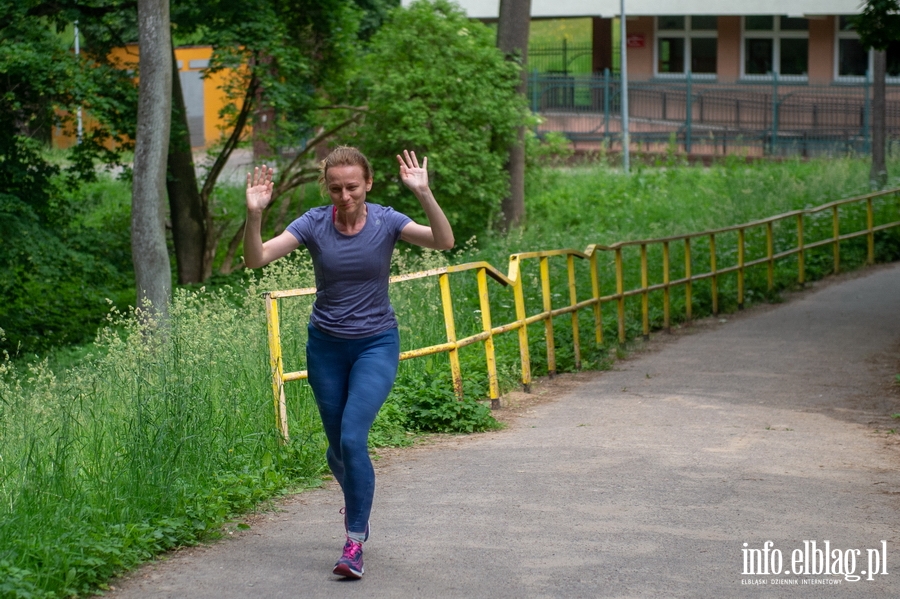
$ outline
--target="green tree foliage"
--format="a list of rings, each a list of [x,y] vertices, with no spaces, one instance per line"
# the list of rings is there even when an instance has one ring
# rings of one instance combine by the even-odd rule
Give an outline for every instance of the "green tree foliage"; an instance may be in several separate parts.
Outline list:
[[[0,348],[12,352],[43,351],[57,344],[82,342],[91,338],[109,310],[108,299],[120,307],[133,302],[131,263],[127,203],[116,211],[104,213],[97,211],[104,198],[102,193],[89,187],[79,192],[55,215],[66,224],[54,227],[26,202],[11,194],[0,194],[0,259],[0,326],[6,332]]]
[[[103,188],[81,189],[82,184],[95,178],[97,162],[115,163],[135,138],[137,94],[133,73],[108,62],[109,51],[137,41],[136,0],[0,0],[0,236],[0,325],[6,337],[0,348],[36,352],[57,344],[87,341],[108,309],[107,297],[119,304],[133,300],[133,270],[129,256],[128,202],[116,201],[117,211],[100,219],[87,217],[103,201]],[[242,76],[235,78],[229,115],[237,119],[245,99],[249,99],[248,113],[266,114],[275,125],[263,137],[273,149],[293,151],[323,126],[342,117],[323,107],[361,95],[349,82],[360,46],[356,35],[371,36],[398,0],[254,0],[238,3],[225,0],[173,1],[171,17],[176,42],[214,45],[213,68],[236,67]],[[232,235],[239,224],[217,207],[214,189],[219,170],[210,169],[206,182],[200,182],[209,217],[212,254],[221,235]],[[79,106],[97,124],[86,130],[82,143],[65,152],[47,152],[53,127],[73,127],[75,110]],[[248,129],[240,130],[232,145],[213,148],[212,155],[226,159],[229,152],[247,139]],[[77,19],[81,32],[81,56],[74,56],[71,27]]]
[[[855,24],[863,46],[874,50],[873,62],[872,137],[872,166],[870,176],[870,182],[873,188],[883,188],[887,181],[887,171],[885,153],[886,131],[886,50],[891,42],[900,40],[900,3],[896,0],[867,0],[862,13],[856,19]]]
[[[123,264],[120,244],[127,246],[127,227],[122,234],[84,225],[84,195],[78,190],[82,183],[96,178],[95,161],[115,162],[118,156],[103,145],[110,139],[123,139],[122,123],[128,122],[135,90],[127,74],[94,61],[90,54],[75,55],[64,39],[65,20],[45,13],[40,3],[3,0],[0,4],[0,200],[0,326],[6,333],[0,349],[40,350],[61,342],[81,341],[93,334],[94,326],[109,309],[104,298],[123,299],[116,285],[131,277],[127,250]],[[45,149],[55,127],[72,127],[78,105],[100,118],[99,126],[85,133],[82,142],[67,153],[64,161],[51,159]]]
[[[107,143],[114,140],[120,149],[127,149],[128,137],[133,133],[134,109],[136,90],[130,75],[106,63],[105,58],[86,51],[76,56],[71,49],[71,33],[65,32],[79,16],[77,12],[71,14],[57,6],[53,11],[42,3],[33,1],[0,0],[0,84],[0,135],[3,139],[3,152],[14,152],[0,167],[6,171],[18,169],[18,159],[26,159],[30,165],[40,158],[32,153],[16,153],[10,148],[26,138],[49,143],[54,126],[74,128],[75,108],[80,107],[97,119],[97,125],[86,131],[81,143],[71,150],[66,171],[69,179],[93,180],[95,174],[94,163],[98,159],[111,163],[117,162],[118,152],[107,149]],[[30,186],[29,193],[39,191]]]
[[[211,72],[227,68],[235,75],[226,87],[232,101],[226,108],[229,138],[213,152],[215,159],[199,189],[184,189],[197,184],[170,169],[170,202],[174,197],[173,212],[186,202],[198,208],[177,213],[199,214],[206,239],[199,245],[174,226],[173,235],[178,256],[192,257],[204,272],[185,278],[196,283],[210,276],[221,235],[227,232],[232,238],[217,268],[224,274],[236,268],[234,257],[242,234],[242,225],[224,226],[214,223],[216,181],[232,151],[247,137],[252,123],[254,153],[278,164],[279,182],[272,200],[317,177],[312,159],[314,143],[308,142],[329,136],[337,123],[341,129],[357,119],[359,114],[334,109],[336,98],[348,96],[348,79],[358,53],[358,35],[369,35],[379,25],[391,0],[264,0],[242,3],[219,0],[199,2],[178,2],[173,8],[172,19],[179,37],[214,46]],[[184,154],[172,154],[172,158],[184,159]],[[182,263],[179,257],[179,275],[182,279]],[[189,165],[179,172],[191,172]],[[196,249],[205,255],[196,257]],[[283,215],[285,205],[278,210]]]
[[[427,155],[432,188],[453,226],[458,240],[482,233],[494,225],[499,215],[500,202],[510,187],[504,167],[517,126],[525,121],[525,102],[516,92],[520,70],[496,49],[493,30],[478,22],[469,20],[458,6],[445,0],[432,2],[421,0],[397,11],[373,38],[362,72],[369,113],[360,129],[358,143],[371,159],[377,179],[374,198],[421,220],[422,212],[415,198],[400,185],[396,155],[403,149],[415,150],[420,158]]]
[[[900,40],[900,2],[896,0],[868,0],[865,4],[862,14],[857,17],[855,24],[861,42],[864,47],[881,51],[886,50],[891,42]]]
[[[194,29],[199,32],[200,40],[214,46],[213,68],[229,67],[239,69],[249,66],[244,86],[252,76],[259,80],[259,110],[274,110],[277,126],[269,128],[271,144],[277,146],[295,143],[309,132],[317,119],[313,113],[329,89],[342,86],[342,74],[354,55],[360,12],[355,3],[347,0],[259,0],[252,2],[233,2],[229,0],[207,0],[206,2],[186,4],[182,11],[173,11],[173,21],[177,22],[180,30]]]
[[[356,4],[362,11],[362,17],[359,28],[359,37],[363,40],[369,40],[373,34],[377,31],[388,18],[391,10],[401,5],[399,0],[354,0]]]

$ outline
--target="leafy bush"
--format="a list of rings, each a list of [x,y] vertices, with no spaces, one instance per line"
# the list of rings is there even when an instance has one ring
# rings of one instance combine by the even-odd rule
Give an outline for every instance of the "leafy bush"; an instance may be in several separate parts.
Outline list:
[[[134,300],[133,278],[130,247],[128,198],[122,187],[103,182],[84,186],[77,191],[55,191],[53,215],[43,216],[29,204],[12,195],[0,194],[0,261],[4,266],[0,271],[0,325],[5,331],[5,339],[0,339],[0,348],[15,353],[43,352],[61,344],[84,343],[92,338],[108,312],[110,302],[123,309]]]
[[[396,400],[396,396],[390,396],[382,407],[377,416],[369,435],[369,443],[371,447],[398,447],[411,445],[413,441],[413,436],[408,426],[409,422],[405,412]]]
[[[454,394],[451,378],[448,371],[435,372],[426,370],[423,375],[413,380],[398,378],[391,393],[392,400],[403,412],[405,421],[411,429],[423,432],[446,432],[471,433],[497,429],[501,426],[493,417],[489,408],[475,400],[471,395],[465,395],[463,400],[458,400]]]
[[[417,201],[399,182],[396,154],[404,149],[415,150],[420,160],[426,155],[433,190],[454,228],[458,240],[489,230],[496,218],[501,200],[509,186],[504,167],[515,128],[525,120],[525,99],[516,93],[520,70],[496,49],[494,31],[481,23],[469,20],[458,6],[444,0],[420,0],[393,12],[391,19],[373,38],[363,71],[368,92],[368,115],[360,128],[358,143],[371,159],[379,183],[378,199],[419,220],[423,214]]]
[[[571,143],[561,132],[546,132],[541,139],[533,131],[529,129],[526,133],[526,162],[527,172],[531,174],[539,173],[545,167],[558,167],[564,165],[566,161],[570,160],[574,154]]]
[[[81,227],[80,184],[97,180],[96,161],[115,163],[128,145],[123,129],[132,126],[137,92],[130,74],[95,60],[89,52],[76,55],[59,31],[76,16],[55,14],[56,6],[44,17],[33,14],[35,3],[6,1],[0,10],[0,73],[4,73],[0,89],[0,231],[0,325],[6,332],[7,341],[0,341],[0,349],[42,352],[57,344],[83,342],[92,337],[107,308],[106,297],[124,306],[130,298],[123,290],[131,287],[130,248],[125,252],[125,267],[117,257],[122,240],[128,245],[127,229]],[[90,112],[92,119],[79,143],[68,150],[54,153],[46,151],[55,129],[74,130],[76,107]]]

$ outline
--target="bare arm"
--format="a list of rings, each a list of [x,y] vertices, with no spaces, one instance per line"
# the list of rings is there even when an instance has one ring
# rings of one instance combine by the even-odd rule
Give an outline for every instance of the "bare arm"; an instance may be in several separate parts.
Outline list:
[[[407,242],[424,247],[440,250],[451,249],[454,245],[454,238],[451,225],[436,200],[428,184],[427,165],[427,156],[423,160],[421,168],[414,153],[404,150],[404,154],[397,156],[400,166],[400,175],[403,182],[416,196],[425,212],[429,225],[425,226],[414,222],[409,223],[402,229],[400,238]]]
[[[263,209],[270,203],[273,189],[272,178],[274,170],[264,165],[261,169],[257,166],[252,173],[248,173],[246,194],[247,214],[243,243],[245,264],[250,268],[258,268],[286,255],[301,245],[290,232],[286,231],[263,244],[261,236],[261,223]]]

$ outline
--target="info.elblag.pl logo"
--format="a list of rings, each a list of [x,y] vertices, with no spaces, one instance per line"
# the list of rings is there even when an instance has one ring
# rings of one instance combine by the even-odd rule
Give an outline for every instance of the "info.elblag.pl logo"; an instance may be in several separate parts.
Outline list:
[[[766,541],[761,548],[751,548],[748,543],[743,543],[742,555],[743,563],[742,576],[769,576],[840,577],[849,582],[856,582],[861,580],[872,581],[879,576],[888,575],[887,556],[887,543],[883,539],[878,548],[857,549],[853,548],[843,549],[832,546],[828,539],[820,543],[814,540],[804,540],[801,547],[783,551],[775,546],[772,541]],[[813,581],[805,578],[795,579],[742,579],[742,584],[840,584],[841,579],[817,579]]]

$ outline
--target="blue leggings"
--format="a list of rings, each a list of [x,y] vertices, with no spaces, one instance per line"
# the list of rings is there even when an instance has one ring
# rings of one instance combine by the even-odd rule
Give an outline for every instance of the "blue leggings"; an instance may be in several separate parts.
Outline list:
[[[347,523],[350,532],[365,533],[374,497],[375,474],[368,452],[368,434],[378,412],[385,401],[395,380],[399,361],[399,335],[396,327],[377,335],[360,339],[342,339],[322,332],[310,324],[308,328],[307,357],[308,379],[314,394],[329,445],[326,455],[329,466],[344,494]]]

